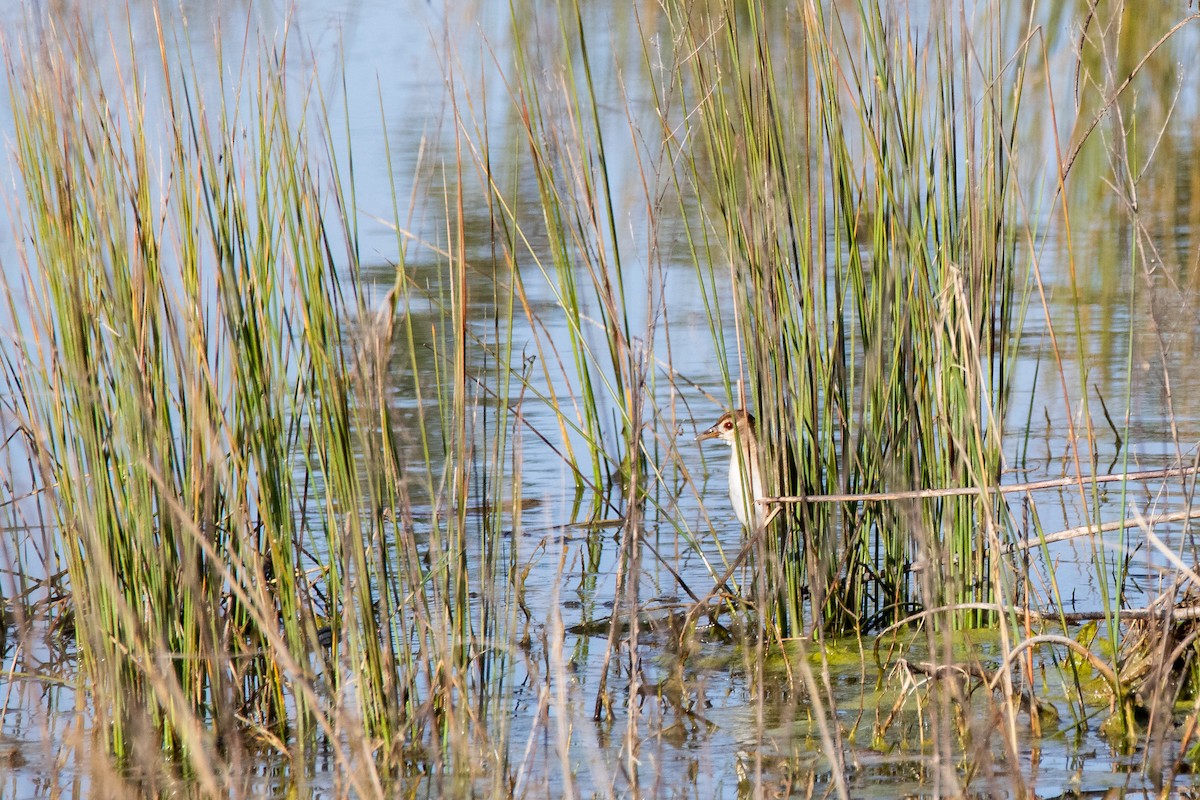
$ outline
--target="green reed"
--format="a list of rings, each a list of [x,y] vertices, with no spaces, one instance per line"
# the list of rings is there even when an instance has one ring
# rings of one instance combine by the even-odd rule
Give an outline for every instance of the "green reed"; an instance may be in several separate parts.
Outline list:
[[[22,335],[5,357],[7,380],[55,516],[85,683],[106,745],[147,789],[190,775],[210,795],[222,794],[227,758],[243,758],[238,742],[268,741],[300,762],[323,739],[355,795],[379,796],[415,762],[460,781],[507,781],[504,701],[513,653],[496,650],[516,621],[515,549],[502,538],[521,493],[508,482],[508,328],[497,329],[498,354],[488,386],[503,398],[499,412],[480,415],[467,361],[478,348],[466,327],[471,300],[459,202],[433,340],[402,310],[415,290],[402,257],[387,297],[368,300],[361,285],[350,190],[354,177],[311,132],[334,121],[320,94],[290,87],[285,56],[264,62],[213,100],[184,66],[162,59],[167,114],[160,125],[147,123],[139,65],[132,62],[116,96],[94,76],[103,72],[81,41],[66,36],[39,49],[11,46],[17,159],[25,191],[25,284],[4,286]],[[408,367],[418,395],[442,411],[401,426],[388,392],[395,366]],[[490,508],[479,521],[467,512],[474,504]]]
[[[639,446],[640,432],[634,418],[646,354],[635,351],[623,261],[626,238],[617,223],[619,198],[614,197],[607,147],[628,147],[628,142],[609,143],[602,123],[609,116],[598,100],[589,39],[596,35],[586,30],[579,4],[566,3],[546,26],[520,24],[532,11],[512,2],[514,55],[510,88],[512,105],[523,135],[520,162],[527,162],[537,182],[541,230],[548,239],[546,248],[530,248],[529,233],[516,216],[518,206],[489,173],[487,163],[477,164],[519,246],[509,254],[512,281],[519,285],[530,279],[520,267],[528,263],[547,281],[565,323],[570,352],[562,353],[550,334],[535,337],[546,401],[558,416],[563,452],[577,479],[577,489],[591,489],[593,518],[623,506],[612,494],[619,488],[628,506],[639,491],[631,488],[631,479],[640,469],[634,462],[645,457]],[[591,480],[585,479],[576,443],[581,438],[586,448]],[[543,60],[551,62],[561,78],[546,82],[539,70]],[[544,328],[546,322],[528,314],[527,322],[536,330]],[[565,395],[554,387],[567,386]]]
[[[701,152],[683,151],[699,195],[709,201],[712,240],[699,265],[715,310],[734,306],[740,352],[727,354],[730,404],[742,403],[734,385],[743,380],[760,416],[776,493],[783,494],[857,493],[996,483],[1013,318],[1013,233],[1007,228],[1011,201],[1007,165],[1015,116],[1011,98],[1020,88],[1002,71],[996,24],[986,39],[972,39],[948,15],[917,35],[910,20],[867,5],[854,14],[803,3],[782,30],[764,30],[764,8],[753,3],[745,11],[719,6],[708,16],[674,9],[674,22],[693,55],[687,62],[696,112],[687,130],[704,144]],[[804,629],[804,589],[811,591],[814,623],[843,631],[903,617],[917,601],[908,570],[918,551],[931,568],[923,602],[935,605],[988,598],[992,590],[981,521],[1003,526],[993,502],[967,499],[907,504],[852,502],[833,507],[801,505],[769,542],[780,599],[774,616],[784,632]]]

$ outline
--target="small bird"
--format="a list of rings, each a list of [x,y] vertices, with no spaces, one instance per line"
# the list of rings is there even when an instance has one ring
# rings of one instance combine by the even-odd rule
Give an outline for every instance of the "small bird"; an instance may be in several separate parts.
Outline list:
[[[744,410],[738,409],[726,413],[712,426],[697,436],[696,441],[718,439],[727,444],[733,449],[729,479],[730,498],[737,516],[741,523],[753,532],[763,529],[769,519],[767,507],[754,502],[765,495],[759,449],[755,434],[755,417]]]

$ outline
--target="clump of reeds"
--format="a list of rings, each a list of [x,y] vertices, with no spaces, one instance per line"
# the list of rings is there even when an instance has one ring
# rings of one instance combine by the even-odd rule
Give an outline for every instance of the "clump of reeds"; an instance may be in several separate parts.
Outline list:
[[[469,347],[462,239],[448,248],[444,335],[430,342],[399,314],[413,288],[402,259],[386,297],[368,297],[362,285],[343,168],[313,134],[332,122],[315,90],[290,88],[285,54],[271,55],[216,97],[162,48],[163,115],[148,112],[143,67],[130,57],[115,86],[103,83],[94,53],[68,31],[35,45],[9,44],[17,163],[24,191],[22,280],[3,287],[20,337],[5,354],[7,387],[43,486],[67,573],[59,590],[68,597],[93,724],[125,772],[148,792],[185,777],[213,796],[246,778],[227,770],[262,742],[302,765],[318,745],[335,758],[339,777],[357,796],[382,796],[398,781],[430,781],[430,773],[506,785],[506,713],[496,713],[512,675],[504,643],[517,614],[514,550],[499,546],[506,516],[467,517],[480,495],[495,509],[519,504],[519,489],[502,479],[508,421],[489,421],[491,472],[481,484],[471,472],[479,442],[466,369]],[[412,367],[418,392],[444,411],[400,430],[388,389],[395,361]],[[427,507],[419,542],[413,494]],[[508,370],[491,387],[507,395]]]
[[[875,4],[850,13],[805,2],[782,30],[766,30],[764,8],[754,3],[742,14],[727,6],[702,16],[674,6],[673,16],[691,55],[687,62],[696,112],[686,126],[704,147],[682,151],[699,195],[707,201],[716,243],[700,265],[716,314],[733,308],[742,352],[726,357],[731,388],[743,378],[760,416],[779,495],[859,494],[963,485],[993,486],[998,475],[1013,316],[1014,234],[1009,230],[1010,182],[1007,166],[1020,84],[1004,72],[997,29],[966,30],[953,15],[934,15],[920,32],[904,13]],[[781,591],[774,618],[784,632],[805,630],[805,587],[811,591],[813,624],[836,630],[864,629],[903,617],[920,602],[938,606],[990,597],[988,546],[1004,523],[987,496],[897,503],[850,500],[835,506],[799,505],[773,541],[773,576]],[[920,599],[908,568],[919,559],[928,568]]]

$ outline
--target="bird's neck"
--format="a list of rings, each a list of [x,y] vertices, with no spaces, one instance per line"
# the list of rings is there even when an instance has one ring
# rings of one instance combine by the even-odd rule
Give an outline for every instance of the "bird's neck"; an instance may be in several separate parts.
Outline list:
[[[758,456],[757,444],[749,435],[734,443],[730,467],[729,481],[730,497],[739,520],[748,528],[756,529],[764,525],[764,510],[754,502],[759,498],[765,496]]]

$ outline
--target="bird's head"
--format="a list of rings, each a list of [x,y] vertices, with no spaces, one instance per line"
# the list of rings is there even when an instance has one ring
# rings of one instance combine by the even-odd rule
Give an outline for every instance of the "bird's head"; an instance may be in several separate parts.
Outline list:
[[[712,439],[719,439],[732,447],[736,441],[746,442],[751,440],[754,434],[755,422],[753,415],[740,409],[726,413],[712,426],[697,436],[695,441],[702,441]]]

